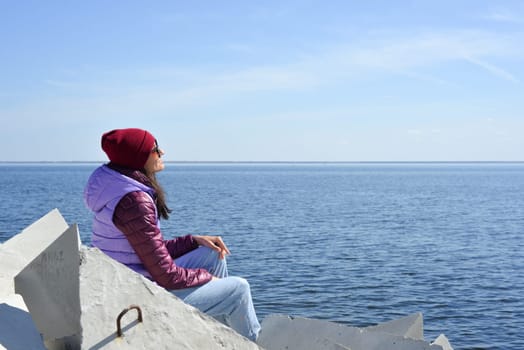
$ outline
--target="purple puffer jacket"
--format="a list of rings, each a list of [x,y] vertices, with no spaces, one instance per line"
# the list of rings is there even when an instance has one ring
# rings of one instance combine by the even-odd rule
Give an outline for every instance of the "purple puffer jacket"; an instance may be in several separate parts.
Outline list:
[[[94,213],[92,241],[92,245],[100,249],[109,256],[151,279],[167,289],[179,289],[192,287],[204,284],[212,279],[212,275],[205,269],[187,269],[177,266],[172,260],[190,251],[196,249],[198,245],[191,235],[180,237],[170,240],[164,240],[159,227],[154,191],[149,185],[149,180],[140,172],[115,167],[118,171],[112,169],[106,164],[96,169],[90,177],[84,191],[84,199],[86,204]]]

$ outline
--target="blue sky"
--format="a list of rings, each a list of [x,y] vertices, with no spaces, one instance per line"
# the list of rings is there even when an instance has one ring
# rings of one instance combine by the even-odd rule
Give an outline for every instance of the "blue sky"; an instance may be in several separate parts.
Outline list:
[[[1,120],[0,161],[102,161],[106,159],[99,146],[101,133],[115,128],[136,127],[149,129],[157,138],[169,161],[524,161],[524,1],[348,1],[140,1],[0,1],[0,115]]]

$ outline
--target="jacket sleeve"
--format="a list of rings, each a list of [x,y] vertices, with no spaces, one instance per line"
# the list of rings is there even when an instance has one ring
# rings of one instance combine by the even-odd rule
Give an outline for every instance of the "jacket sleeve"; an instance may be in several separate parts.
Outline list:
[[[160,230],[157,226],[157,221],[155,205],[150,196],[146,192],[137,191],[129,193],[121,199],[114,211],[113,220],[116,227],[123,232],[153,280],[166,289],[180,289],[198,286],[207,283],[212,279],[212,275],[205,269],[187,269],[175,265],[171,252],[183,252],[196,244],[192,238],[187,236],[177,240],[164,240]],[[176,248],[177,241],[184,247]]]
[[[165,244],[172,258],[175,259],[197,248],[198,248],[198,244],[191,235],[187,235],[182,237],[178,237],[170,240],[164,240],[164,244]]]

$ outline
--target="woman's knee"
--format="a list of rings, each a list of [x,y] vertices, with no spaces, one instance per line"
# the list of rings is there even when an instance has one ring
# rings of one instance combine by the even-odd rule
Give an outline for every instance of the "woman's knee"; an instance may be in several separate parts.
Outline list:
[[[199,246],[197,249],[200,253],[206,256],[211,256],[216,257],[214,256],[218,257],[218,253],[214,250],[208,247],[204,246]]]
[[[238,296],[246,295],[250,295],[250,287],[249,282],[245,279],[241,277],[237,277],[236,276],[232,277],[227,277],[230,281],[234,287],[233,293],[237,295]]]
[[[244,278],[236,276],[232,276],[234,277],[230,277],[237,283],[240,288],[245,288],[249,289],[249,282]]]

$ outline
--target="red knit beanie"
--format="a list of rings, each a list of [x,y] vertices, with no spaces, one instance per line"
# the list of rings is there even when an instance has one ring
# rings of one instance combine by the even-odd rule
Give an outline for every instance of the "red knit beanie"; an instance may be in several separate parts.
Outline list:
[[[126,129],[116,129],[103,134],[101,141],[102,148],[107,155],[110,161],[118,165],[134,169],[142,169],[144,166],[155,145],[155,138],[148,131],[136,128],[128,128]]]

